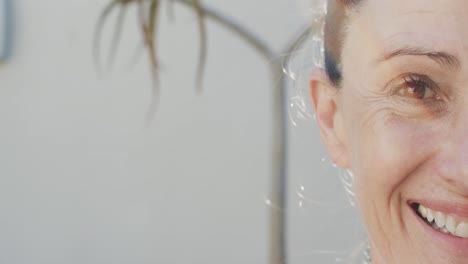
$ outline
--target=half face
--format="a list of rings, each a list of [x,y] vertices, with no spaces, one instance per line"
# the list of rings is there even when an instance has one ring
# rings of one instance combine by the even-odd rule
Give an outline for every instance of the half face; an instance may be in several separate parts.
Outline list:
[[[365,0],[357,14],[352,14],[342,53],[343,73],[342,88],[333,95],[321,96],[319,90],[329,85],[322,79],[312,77],[312,95],[319,125],[332,159],[340,165],[347,167],[356,175],[356,191],[359,206],[369,233],[373,263],[468,263],[468,0]]]

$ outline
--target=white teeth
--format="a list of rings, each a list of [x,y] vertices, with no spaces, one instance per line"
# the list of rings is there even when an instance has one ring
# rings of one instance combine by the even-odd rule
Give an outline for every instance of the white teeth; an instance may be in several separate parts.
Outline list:
[[[449,232],[445,227],[441,229],[440,230],[440,231],[446,234],[450,233]]]
[[[455,233],[455,235],[464,238],[468,238],[468,224],[463,222],[457,226]]]
[[[423,206],[420,205],[418,208],[419,213],[425,218],[427,217],[427,209]]]
[[[427,216],[426,219],[430,222],[432,222],[434,220],[434,216],[431,209],[427,208],[426,207],[427,212]]]
[[[456,228],[455,221],[453,217],[451,216],[447,216],[446,222],[445,226],[447,229],[451,234],[455,234]]]
[[[435,229],[439,231],[444,233],[449,234],[463,238],[468,238],[468,222],[461,222],[457,223],[457,222],[453,216],[444,214],[444,213],[427,208],[421,205],[419,205],[418,209],[417,209],[421,216],[426,219],[427,222]]]
[[[437,225],[439,228],[443,228],[445,226],[446,222],[446,216],[440,212],[436,212],[435,215],[435,221]]]

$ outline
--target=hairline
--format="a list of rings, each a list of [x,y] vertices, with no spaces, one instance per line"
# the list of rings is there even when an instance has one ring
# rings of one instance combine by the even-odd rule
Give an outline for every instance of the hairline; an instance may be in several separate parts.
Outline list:
[[[343,77],[341,64],[343,47],[348,31],[349,22],[352,16],[358,13],[360,7],[365,0],[328,0],[325,29],[324,34],[325,34],[324,39],[324,63],[326,72],[329,79],[336,88],[340,88]],[[334,23],[338,21],[338,24]]]

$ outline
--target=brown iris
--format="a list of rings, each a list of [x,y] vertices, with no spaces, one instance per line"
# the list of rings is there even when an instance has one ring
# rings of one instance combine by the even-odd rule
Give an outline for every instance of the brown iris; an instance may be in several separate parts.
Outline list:
[[[420,76],[406,76],[403,83],[397,93],[399,96],[421,100],[422,100],[436,96],[432,88],[431,83]]]

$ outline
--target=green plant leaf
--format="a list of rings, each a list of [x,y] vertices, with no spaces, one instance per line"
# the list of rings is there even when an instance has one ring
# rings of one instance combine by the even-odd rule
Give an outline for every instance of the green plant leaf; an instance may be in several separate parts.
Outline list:
[[[120,42],[122,34],[123,23],[125,19],[126,7],[126,3],[122,3],[124,4],[121,4],[115,27],[114,26],[114,31],[112,39],[111,46],[108,56],[107,61],[107,68],[109,68],[113,65]]]
[[[95,27],[94,39],[93,52],[93,56],[95,65],[99,73],[101,70],[100,59],[100,55],[101,37],[103,28],[106,21],[109,15],[114,8],[119,4],[120,4],[121,0],[113,0],[104,8],[100,15],[98,19],[98,21]]]
[[[159,93],[159,73],[158,60],[155,43],[156,41],[156,27],[158,19],[159,11],[159,0],[150,0],[149,15],[148,20],[146,16],[144,1],[142,0],[138,0],[140,25],[144,39],[145,45],[149,56],[152,72],[153,81],[152,90],[152,99],[150,107],[147,113],[147,122],[151,122],[156,111],[158,105]]]

